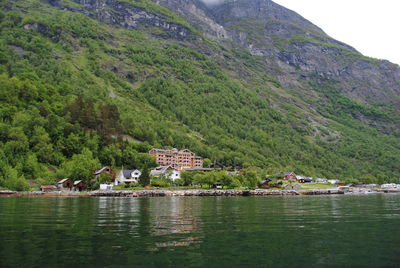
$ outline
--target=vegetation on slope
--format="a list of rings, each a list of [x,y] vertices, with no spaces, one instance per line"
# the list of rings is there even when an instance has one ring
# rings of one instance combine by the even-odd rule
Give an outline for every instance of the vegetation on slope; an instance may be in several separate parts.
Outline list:
[[[381,134],[373,128],[364,125],[347,113],[356,109],[341,98],[327,99],[328,104],[333,106],[334,111],[327,108],[324,112],[331,122],[326,131],[341,133],[339,140],[331,142],[319,137],[310,138],[313,134],[309,125],[296,115],[298,108],[287,104],[287,112],[270,107],[272,83],[259,84],[255,77],[260,73],[247,64],[246,69],[254,74],[254,83],[238,81],[214,58],[194,49],[192,45],[157,37],[157,31],[146,33],[103,25],[79,13],[56,9],[38,0],[10,1],[1,2],[0,22],[0,186],[12,189],[28,189],[27,179],[41,184],[52,181],[53,177],[78,176],[88,181],[93,170],[104,165],[128,168],[152,167],[155,163],[144,154],[153,146],[188,148],[213,161],[257,167],[260,174],[291,170],[307,175],[335,178],[361,178],[368,175],[370,181],[384,181],[399,177],[400,143],[398,138]],[[225,55],[234,60],[238,52],[225,50]],[[123,140],[127,135],[142,142],[136,143]],[[198,40],[200,47],[207,47],[207,43]]]

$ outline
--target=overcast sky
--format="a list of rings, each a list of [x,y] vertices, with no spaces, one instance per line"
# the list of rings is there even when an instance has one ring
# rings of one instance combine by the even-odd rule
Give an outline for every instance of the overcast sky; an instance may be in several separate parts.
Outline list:
[[[395,63],[400,64],[400,0],[297,0],[272,0],[275,2],[297,12],[304,17],[324,30],[327,34],[336,39],[352,46],[360,52],[368,56],[381,59],[386,59]]]

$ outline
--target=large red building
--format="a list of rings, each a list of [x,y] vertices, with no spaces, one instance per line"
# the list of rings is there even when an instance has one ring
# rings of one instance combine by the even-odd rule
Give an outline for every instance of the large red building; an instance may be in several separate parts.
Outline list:
[[[171,166],[177,170],[183,170],[191,168],[199,168],[203,167],[203,158],[196,156],[196,154],[187,149],[181,150],[175,149],[154,149],[150,150],[149,155],[155,158],[157,163],[162,166]]]

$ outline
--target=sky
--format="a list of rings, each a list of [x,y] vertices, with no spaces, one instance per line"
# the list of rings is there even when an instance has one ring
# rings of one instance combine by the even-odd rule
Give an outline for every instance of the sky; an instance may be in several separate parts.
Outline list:
[[[332,37],[354,47],[358,51],[367,56],[380,59],[386,59],[395,63],[400,64],[400,0],[297,0],[273,0],[277,3],[298,13],[319,27]]]

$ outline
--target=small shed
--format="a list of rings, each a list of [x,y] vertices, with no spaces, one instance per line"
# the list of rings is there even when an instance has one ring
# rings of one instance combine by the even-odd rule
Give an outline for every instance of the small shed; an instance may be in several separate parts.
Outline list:
[[[71,179],[67,178],[61,180],[57,183],[57,187],[61,190],[72,190],[73,186],[73,181]]]
[[[77,180],[79,181],[75,181],[74,184],[74,190],[77,191],[82,192],[80,191],[85,191],[87,188],[87,184],[81,180]]]
[[[112,167],[106,166],[100,169],[95,171],[94,174],[96,179],[100,177],[102,175],[100,174],[106,173],[110,175],[113,181],[114,179],[115,181],[116,173],[110,168]]]
[[[43,192],[53,192],[57,190],[57,187],[53,185],[42,185],[41,187],[40,185],[40,190]]]
[[[268,178],[265,180],[261,181],[258,187],[262,189],[279,188],[283,188],[283,185],[282,181],[278,181],[274,178]]]
[[[293,172],[284,172],[284,176],[283,179],[286,180],[298,180],[297,175]]]
[[[269,183],[275,179],[271,178],[267,178],[267,179],[260,182],[258,186],[259,188],[263,188],[266,189],[270,188],[270,187]]]

